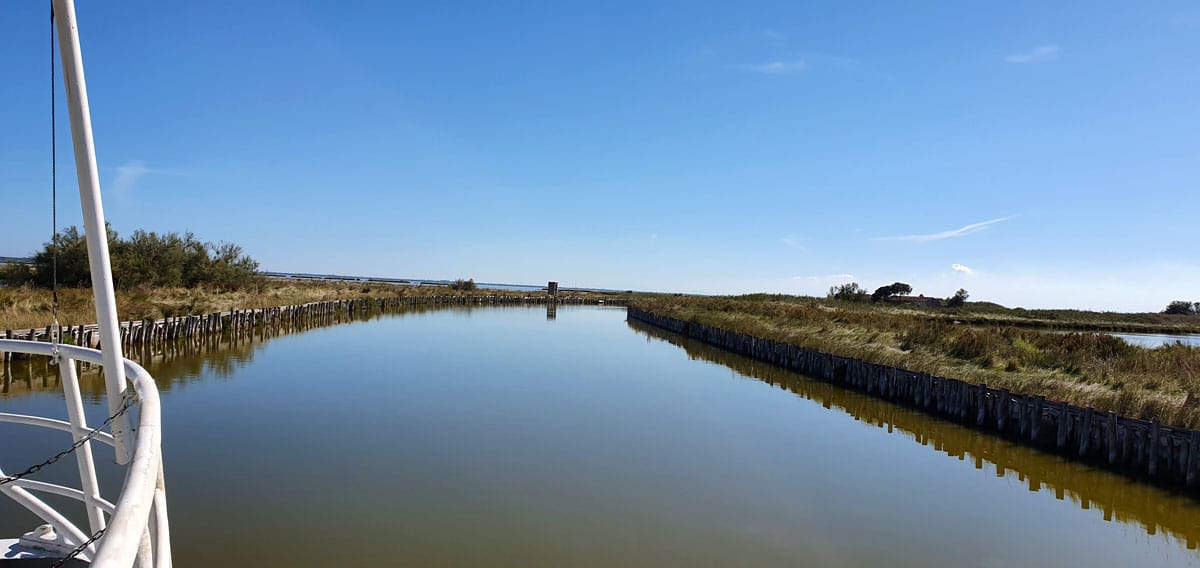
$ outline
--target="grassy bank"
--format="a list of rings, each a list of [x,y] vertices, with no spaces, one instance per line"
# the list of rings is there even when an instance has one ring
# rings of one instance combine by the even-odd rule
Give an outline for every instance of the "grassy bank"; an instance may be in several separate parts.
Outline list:
[[[1129,345],[1118,339],[1089,332],[1064,333],[1044,328],[1087,327],[1066,325],[1061,317],[1044,324],[1033,317],[1019,318],[1021,324],[983,312],[971,317],[971,307],[957,311],[929,311],[797,297],[757,295],[738,297],[661,296],[634,300],[634,305],[659,314],[795,344],[830,353],[1030,394],[1179,426],[1200,427],[1200,348],[1178,345],[1153,350]],[[1074,321],[1119,326],[1134,323],[1121,314],[1072,313]],[[1192,331],[1188,325],[1173,321],[1152,321],[1145,315],[1144,331]]]
[[[484,290],[453,290],[445,287],[392,285],[388,284],[265,279],[261,284],[236,290],[223,290],[204,287],[182,288],[144,288],[117,291],[118,310],[121,321],[200,314],[237,309],[249,309],[301,304],[311,302],[371,297],[384,298],[441,295],[502,295],[525,296],[531,292]],[[0,330],[39,328],[51,323],[52,296],[50,290],[28,287],[0,287]],[[59,290],[60,313],[59,320],[62,325],[95,323],[94,305],[90,288],[67,288]],[[586,293],[571,293],[576,297],[594,295],[604,298],[612,296]]]

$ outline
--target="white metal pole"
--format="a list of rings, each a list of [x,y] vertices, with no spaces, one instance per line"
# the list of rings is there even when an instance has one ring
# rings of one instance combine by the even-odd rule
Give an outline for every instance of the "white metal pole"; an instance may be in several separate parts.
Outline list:
[[[107,238],[107,229],[104,218],[83,65],[73,0],[54,0],[53,5],[69,111],[74,153],[85,229],[94,299],[103,355],[102,360],[110,415],[118,412],[123,404],[126,380],[121,343],[119,339],[118,319]],[[111,429],[116,442],[116,456],[118,464],[127,464],[131,458],[131,448],[128,442],[129,428],[127,415],[123,415],[112,422]]]
[[[76,452],[76,460],[83,493],[83,501],[89,517],[89,529],[92,534],[106,527],[106,520],[98,502],[100,495],[90,441],[80,446]],[[62,357],[58,363],[61,381],[67,405],[68,416],[72,427],[72,439],[77,442],[87,434],[87,424],[79,385],[76,361],[69,357]]]

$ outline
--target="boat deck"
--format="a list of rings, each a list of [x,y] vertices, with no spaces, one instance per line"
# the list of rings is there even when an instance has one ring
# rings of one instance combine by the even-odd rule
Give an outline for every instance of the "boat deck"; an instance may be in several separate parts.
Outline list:
[[[0,568],[40,568],[53,566],[56,562],[60,561],[61,557],[54,556],[42,551],[21,546],[18,539],[8,538],[0,538]],[[84,567],[90,565],[86,561],[78,559],[71,559],[62,564],[63,568]]]

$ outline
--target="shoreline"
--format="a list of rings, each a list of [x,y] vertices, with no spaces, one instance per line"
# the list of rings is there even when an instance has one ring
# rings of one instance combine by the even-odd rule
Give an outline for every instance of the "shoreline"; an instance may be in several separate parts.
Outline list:
[[[1122,416],[1048,399],[1042,396],[1014,392],[847,357],[843,357],[783,342],[663,315],[631,306],[628,318],[832,384],[880,398],[1022,443],[1129,475],[1185,490],[1195,496],[1200,478],[1200,431]]]
[[[368,314],[410,306],[501,305],[625,305],[624,299],[566,295],[554,297],[511,294],[474,294],[395,297],[375,297],[324,301],[301,304],[176,316],[159,319],[127,320],[117,324],[123,348],[134,349],[184,339],[194,339],[268,327],[290,328],[298,324],[319,323],[357,314]],[[62,326],[61,343],[93,348],[100,348],[99,327],[94,323]],[[0,338],[30,341],[50,341],[52,326],[42,328],[10,329],[0,332]],[[0,360],[9,362],[15,354],[0,351]]]
[[[415,286],[385,283],[267,279],[260,285],[234,290],[222,290],[205,287],[181,288],[143,288],[117,291],[118,317],[121,321],[170,318],[232,311],[292,306],[315,302],[376,298],[471,297],[519,297],[546,296],[545,292],[497,290],[493,289],[455,290],[442,286]],[[27,330],[31,328],[43,328],[53,322],[51,290],[27,287],[0,287],[0,330]],[[60,288],[58,292],[60,302],[59,321],[64,327],[95,324],[95,310],[90,288]],[[559,296],[605,299],[630,298],[628,294],[563,290]]]

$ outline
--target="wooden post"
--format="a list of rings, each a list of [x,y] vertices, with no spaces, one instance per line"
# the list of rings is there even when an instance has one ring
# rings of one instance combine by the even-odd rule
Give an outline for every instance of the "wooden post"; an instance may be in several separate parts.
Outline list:
[[[1148,471],[1149,475],[1153,476],[1157,475],[1158,467],[1159,426],[1156,420],[1152,424],[1149,435],[1149,440]]]
[[[986,420],[987,400],[987,395],[988,389],[986,384],[980,384],[978,391],[977,418],[976,421],[976,426],[983,426]]]
[[[1058,420],[1058,428],[1056,440],[1056,445],[1060,450],[1066,446],[1071,416],[1070,418],[1069,405],[1065,402],[1060,404]]]
[[[1189,442],[1189,451],[1186,463],[1186,472],[1185,476],[1186,486],[1192,487],[1195,483],[1200,457],[1196,455],[1200,450],[1200,431],[1192,430]]]
[[[1038,395],[1034,400],[1033,405],[1032,420],[1030,434],[1030,438],[1033,442],[1039,440],[1042,423],[1043,407],[1046,397]]]
[[[971,398],[970,397],[970,385],[965,382],[959,382],[959,403],[960,407],[959,418],[961,420],[966,420],[969,414]]]
[[[1085,456],[1088,452],[1090,448],[1091,438],[1091,425],[1094,413],[1094,408],[1088,407],[1085,411],[1079,436],[1079,440],[1078,455]]]
[[[1114,412],[1108,411],[1106,418],[1106,423],[1108,459],[1108,464],[1115,464],[1118,456],[1118,451],[1117,419]]]
[[[997,404],[996,428],[1002,432],[1006,429],[1009,412],[1009,401],[1010,395],[1008,389],[1001,389]]]
[[[1018,431],[1021,436],[1025,436],[1031,429],[1030,423],[1032,415],[1030,408],[1032,404],[1028,395],[1023,395],[1018,402],[1019,406],[1018,419],[1019,424]]]

